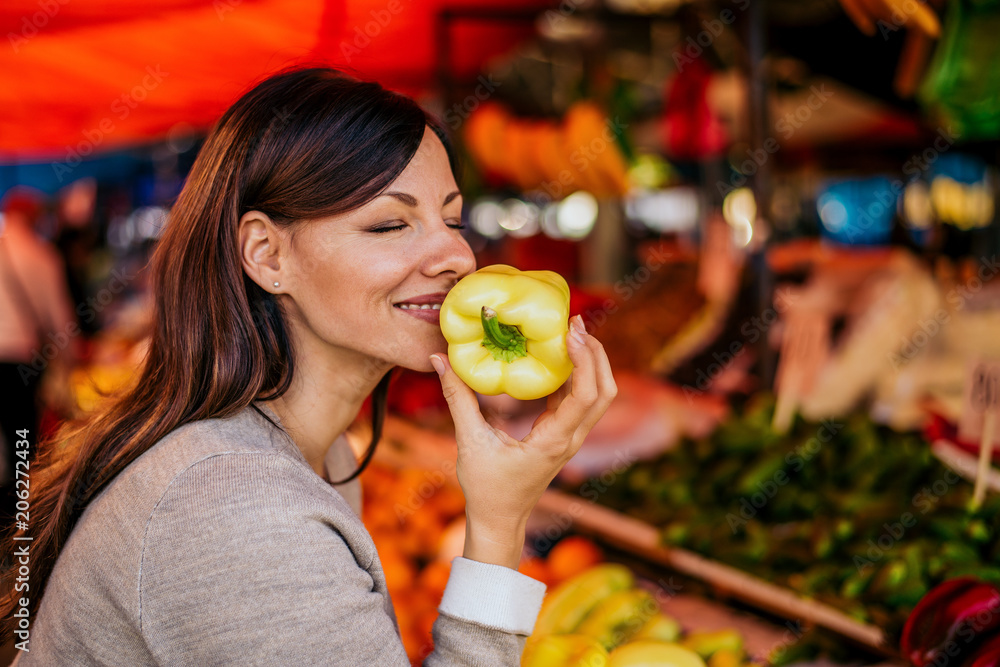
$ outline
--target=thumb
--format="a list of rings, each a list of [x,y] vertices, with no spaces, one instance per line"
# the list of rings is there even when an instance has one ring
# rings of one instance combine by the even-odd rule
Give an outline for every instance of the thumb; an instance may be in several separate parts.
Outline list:
[[[431,363],[440,378],[443,394],[447,403],[457,430],[468,429],[473,429],[482,425],[484,420],[479,409],[478,401],[473,390],[458,377],[451,365],[446,355],[436,354],[430,356]]]

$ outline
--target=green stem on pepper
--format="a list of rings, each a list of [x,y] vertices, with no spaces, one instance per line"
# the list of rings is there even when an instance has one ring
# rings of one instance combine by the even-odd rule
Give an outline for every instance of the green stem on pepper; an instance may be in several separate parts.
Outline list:
[[[494,310],[484,305],[481,310],[481,318],[485,336],[482,342],[483,346],[487,348],[495,360],[502,360],[510,363],[518,358],[527,356],[525,337],[516,326],[500,323]]]

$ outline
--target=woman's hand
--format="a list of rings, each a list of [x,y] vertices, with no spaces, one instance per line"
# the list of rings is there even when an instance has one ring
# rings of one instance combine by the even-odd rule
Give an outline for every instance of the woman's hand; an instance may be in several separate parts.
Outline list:
[[[601,343],[587,333],[581,317],[571,319],[566,348],[574,367],[572,375],[560,389],[548,397],[546,410],[536,419],[530,432],[522,441],[487,423],[481,414],[475,394],[454,372],[444,355],[432,355],[432,362],[440,374],[443,391],[455,424],[458,449],[457,476],[466,498],[467,533],[465,558],[517,568],[524,537],[524,530],[529,514],[553,478],[578,450],[587,434],[608,408],[617,393],[608,358]]]

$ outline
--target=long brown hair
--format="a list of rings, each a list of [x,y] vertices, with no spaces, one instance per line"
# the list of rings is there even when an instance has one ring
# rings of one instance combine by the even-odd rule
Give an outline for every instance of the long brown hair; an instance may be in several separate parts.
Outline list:
[[[64,425],[52,439],[41,444],[31,468],[30,511],[30,594],[14,591],[17,563],[8,557],[0,574],[0,642],[12,638],[12,615],[20,596],[28,597],[33,618],[60,550],[86,507],[121,471],[174,429],[193,421],[233,415],[258,400],[278,398],[290,387],[295,361],[282,310],[275,296],[257,286],[242,270],[237,243],[237,223],[245,212],[258,209],[280,225],[308,224],[308,220],[348,212],[372,200],[400,174],[416,152],[429,125],[446,147],[453,171],[458,172],[455,155],[441,124],[408,98],[328,68],[298,66],[265,79],[242,96],[218,121],[203,145],[150,261],[154,300],[153,328],[146,357],[133,382],[88,418]],[[389,378],[385,373],[372,395],[372,440],[360,465],[343,483],[355,478],[370,460],[380,436]],[[18,532],[13,526],[4,537],[4,550],[12,550]]]

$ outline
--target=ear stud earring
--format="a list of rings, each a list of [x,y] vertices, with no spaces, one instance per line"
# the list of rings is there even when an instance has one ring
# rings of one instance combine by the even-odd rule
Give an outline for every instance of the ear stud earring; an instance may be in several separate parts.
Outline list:
[[[273,284],[275,288],[279,287],[279,282],[275,281]]]

